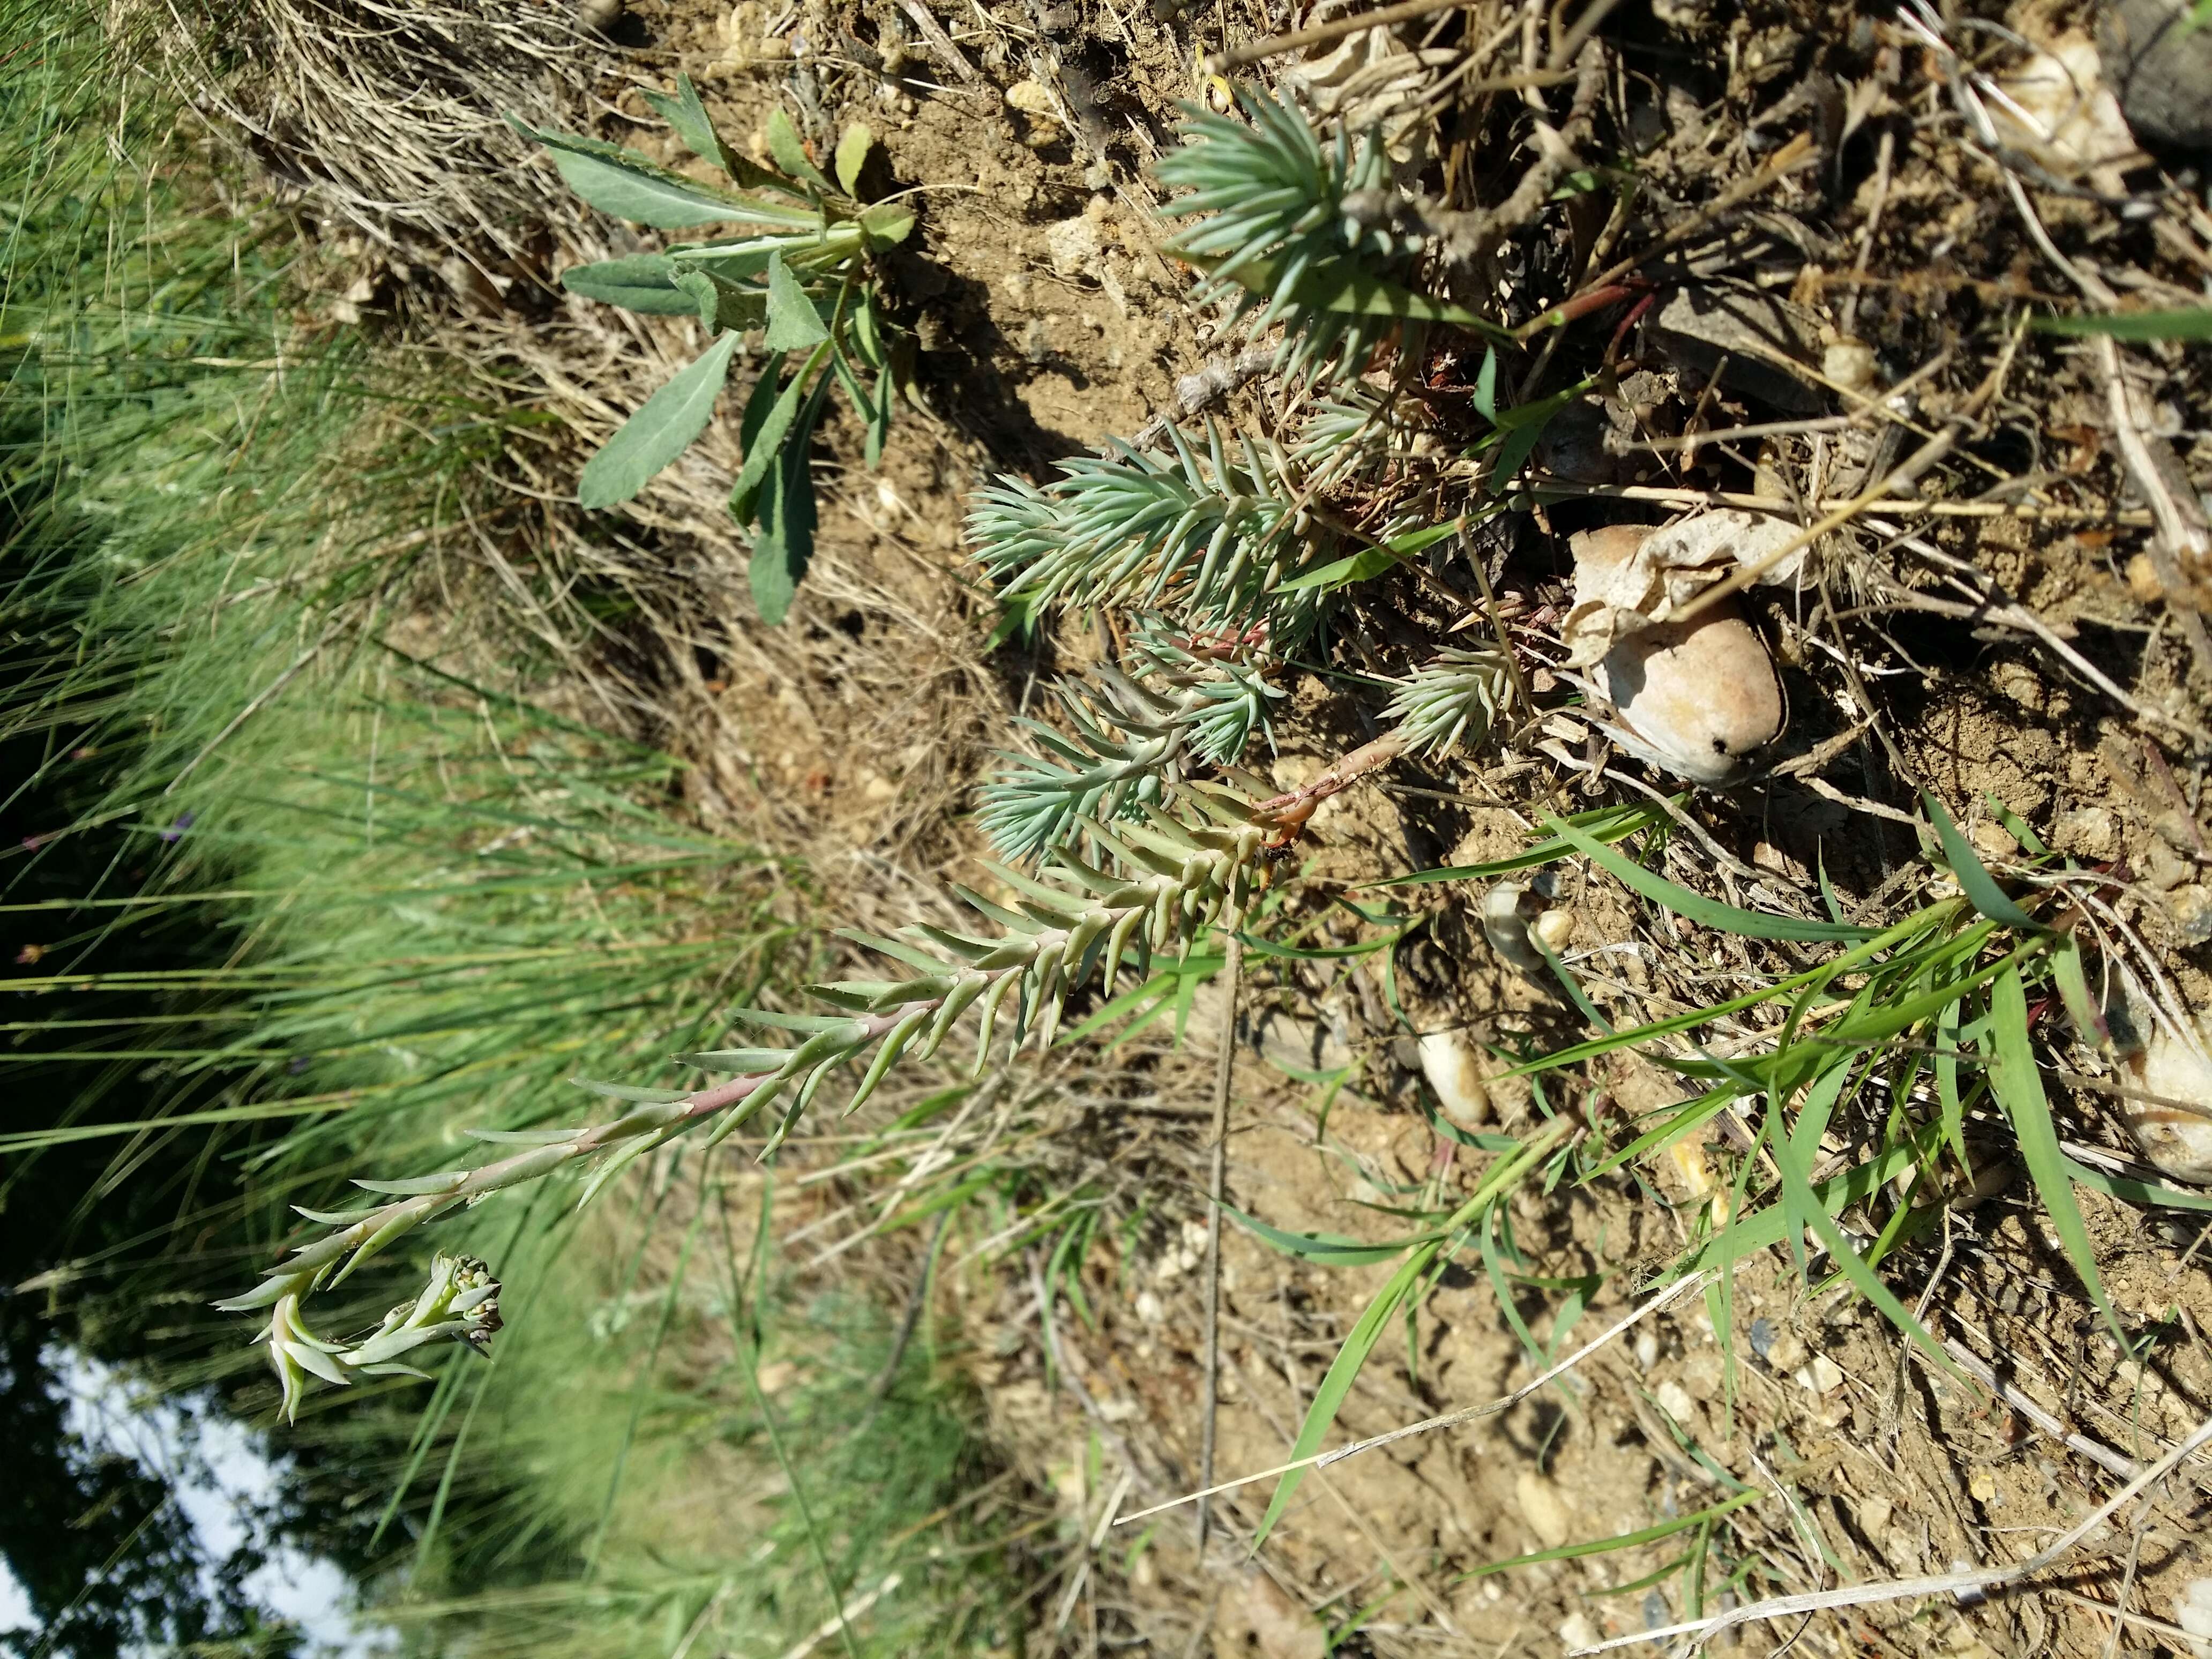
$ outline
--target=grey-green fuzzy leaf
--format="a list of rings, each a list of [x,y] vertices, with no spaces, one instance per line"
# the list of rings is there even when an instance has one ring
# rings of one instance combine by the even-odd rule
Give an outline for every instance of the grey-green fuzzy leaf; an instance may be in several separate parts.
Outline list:
[[[629,499],[695,441],[710,419],[740,337],[727,333],[651,397],[586,465],[579,484],[579,502],[586,508],[603,508]]]

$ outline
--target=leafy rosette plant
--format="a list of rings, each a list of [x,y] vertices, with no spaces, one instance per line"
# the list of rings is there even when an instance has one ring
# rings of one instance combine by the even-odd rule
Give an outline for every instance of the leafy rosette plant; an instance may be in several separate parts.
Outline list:
[[[726,174],[732,187],[696,180],[610,143],[516,126],[548,149],[565,181],[590,204],[611,215],[663,230],[734,225],[742,234],[571,268],[561,278],[569,291],[648,314],[697,315],[713,343],[636,410],[583,469],[577,494],[583,507],[601,509],[631,499],[697,438],[708,424],[745,332],[761,330],[768,356],[743,413],[743,466],[729,500],[733,517],[753,535],[750,585],[763,620],[781,622],[811,557],[817,511],[809,461],[810,443],[833,384],[841,386],[866,429],[867,465],[877,465],[904,377],[905,343],[884,313],[869,266],[870,256],[904,240],[915,227],[912,211],[891,201],[865,204],[856,193],[874,138],[865,125],[847,126],[834,151],[834,179],[813,162],[788,118],[778,109],[766,123],[772,168],[731,150],[716,131],[691,82],[679,76],[676,94],[643,94],[690,150]]]

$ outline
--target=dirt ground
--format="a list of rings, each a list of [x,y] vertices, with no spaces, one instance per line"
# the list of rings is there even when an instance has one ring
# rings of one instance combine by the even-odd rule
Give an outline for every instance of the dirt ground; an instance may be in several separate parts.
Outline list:
[[[1451,763],[1401,765],[1316,815],[1285,914],[1324,913],[1348,886],[1518,850],[1538,811],[1632,799],[1667,781],[1612,750],[1564,705],[1557,629],[1577,531],[1660,522],[1714,492],[1846,501],[1900,458],[1866,453],[1863,429],[1638,447],[1687,433],[1818,421],[1855,386],[1911,385],[1922,431],[1964,434],[1923,483],[1951,510],[1921,512],[1909,489],[1832,538],[1788,587],[1755,588],[1750,617],[1779,665],[1790,721],[1778,765],[1691,802],[1668,872],[1734,902],[1816,917],[1821,884],[1853,915],[1883,916],[1917,863],[1917,791],[1943,799],[1993,860],[2020,851],[2003,819],[2113,878],[2116,907],[2194,1009],[2211,1000],[2203,773],[2212,657],[2197,609],[2212,567],[2166,567],[2127,442],[2147,434],[2199,518],[2212,483],[2212,359],[2201,347],[2130,343],[2109,374],[2097,343],[2025,335],[2014,310],[2073,298],[2064,266],[2149,307],[2202,302],[2212,241],[2186,156],[2142,151],[2085,98],[2080,143],[2009,142],[2010,174],[1962,131],[1962,76],[2031,102],[2038,64],[2094,74],[2100,18],[2075,4],[2021,3],[1942,19],[1955,58],[1897,14],[1809,0],[1637,0],[1609,13],[1581,143],[1589,162],[1632,156],[1650,218],[1608,226],[1602,194],[1559,201],[1454,271],[1455,297],[1519,324],[1607,254],[1662,243],[1646,263],[1662,301],[1621,329],[1607,387],[1560,418],[1536,464],[1561,488],[1485,529],[1468,556],[1367,583],[1346,605],[1328,667],[1397,673],[1464,625],[1493,588],[1545,715],[1516,744]],[[1372,1450],[1308,1480],[1256,1559],[1247,1551],[1272,1483],[1221,1498],[1202,1562],[1187,1506],[1136,1526],[1111,1522],[1194,1488],[1200,1416],[1205,1092],[1224,1018],[1201,1001],[1179,1051],[1162,1030],[1039,1076],[1059,1092],[1037,1158],[1102,1180],[1109,1224],[1080,1267],[1094,1322],[1055,1316],[1031,1255],[978,1259],[939,1285],[1009,1457],[1058,1492],[1083,1570],[1041,1602],[1039,1641],[1074,1651],[1549,1655],[1741,1600],[2026,1559],[2212,1414],[2212,1278],[2200,1219],[2084,1195],[2106,1283],[2130,1328],[2160,1334],[2125,1361],[2094,1314],[2024,1180],[1992,1156],[1992,1190],[1953,1194],[1939,1227],[1891,1260],[1891,1278],[1966,1370],[1996,1368],[2013,1396],[1943,1376],[1861,1300],[1813,1292],[1781,1250],[1736,1272],[1731,1330],[1692,1297],[1668,1308],[1506,1412]],[[1034,648],[982,653],[997,608],[969,559],[960,518],[969,491],[1000,471],[1048,477],[1051,464],[1177,408],[1177,383],[1240,338],[1192,305],[1146,164],[1172,143],[1200,53],[1342,12],[1219,3],[1162,20],[1117,0],[920,7],[632,0],[611,44],[583,40],[568,60],[567,124],[683,160],[632,88],[688,73],[740,144],[781,102],[817,142],[865,119],[894,188],[915,187],[921,231],[884,262],[890,303],[921,345],[916,406],[866,471],[844,427],[820,440],[821,550],[790,621],[757,624],[723,508],[737,440],[722,421],[619,520],[545,510],[520,586],[620,593],[632,611],[582,650],[624,715],[696,761],[696,806],[744,835],[805,852],[833,890],[856,872],[884,915],[932,905],[979,845],[964,811],[991,753],[1055,667],[1098,654],[1097,635],[1064,623]],[[1523,1037],[1570,1041],[1583,1028],[1486,944],[1464,884],[1402,890],[1420,921],[1385,986],[1374,957],[1256,966],[1240,999],[1230,1198],[1274,1227],[1373,1241],[1404,1236],[1407,1194],[1467,1191],[1482,1156],[1437,1123],[1425,1033],[1479,1072]],[[2191,1586],[2212,1577],[2201,1458],[2157,1499],[2021,1592],[1923,1596],[1755,1627],[1722,1638],[1747,1653],[2185,1654]],[[495,282],[454,284],[427,328],[533,410],[556,418],[517,443],[516,477],[556,502],[580,457],[700,344],[695,325],[617,315],[550,286],[561,265],[640,246],[635,232],[550,207]],[[1325,100],[1357,70],[1373,119],[1426,109],[1393,149],[1400,181],[1458,209],[1498,204],[1530,166],[1522,90],[1449,82],[1472,53],[1507,75],[1560,18],[1492,1],[1262,66]],[[1706,1189],[1698,1148],[1511,1203],[1528,1341],[1551,1350],[1587,1340],[1680,1249]],[[1321,1375],[1389,1267],[1319,1267],[1269,1249],[1240,1228],[1223,1243],[1222,1479],[1283,1462]],[[1363,1370],[1338,1419],[1339,1441],[1483,1403],[1540,1370],[1480,1272],[1455,1267]],[[1608,1014],[1645,1017],[1781,960],[1738,939],[1688,959],[1625,895],[1588,873],[1567,874],[1568,959]],[[1280,787],[1374,736],[1382,697],[1301,667],[1271,757]],[[329,236],[331,303],[403,319],[407,257]],[[1652,1528],[1741,1486],[1780,1493],[1700,1532],[1468,1577],[1525,1553]],[[2063,1133],[2133,1162],[2108,1098],[2053,1074]],[[1465,420],[1466,343],[1433,343],[1416,379],[1448,436]],[[1788,337],[1785,369],[1668,297],[1723,295]],[[1666,1103],[1680,1086],[1643,1060],[1605,1061],[1587,1083],[1632,1111]],[[1533,1110],[1525,1089],[1474,1085],[1460,1134],[1512,1127]],[[1264,379],[1227,416],[1271,427],[1293,394]],[[1634,294],[1559,351],[1592,368]],[[1753,190],[1766,161],[1808,134],[1817,162]],[[1598,1282],[1572,1328],[1553,1331],[1562,1285]]]

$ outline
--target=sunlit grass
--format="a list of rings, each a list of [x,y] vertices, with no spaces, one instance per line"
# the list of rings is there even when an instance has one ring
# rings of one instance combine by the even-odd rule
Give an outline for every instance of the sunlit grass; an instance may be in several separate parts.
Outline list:
[[[183,1386],[216,1380],[258,1417],[275,1401],[234,1322],[204,1307],[273,1254],[294,1201],[327,1206],[370,1151],[383,1170],[441,1168],[465,1127],[520,1127],[589,1109],[572,1075],[658,1079],[676,1052],[713,1047],[772,976],[809,971],[804,872],[711,830],[688,811],[682,765],[651,747],[550,711],[586,705],[466,582],[465,512],[501,523],[482,482],[511,413],[443,396],[452,378],[298,312],[294,226],[192,159],[167,101],[99,36],[91,11],[0,0],[12,53],[0,74],[0,721],[11,839],[0,854],[0,926],[9,945],[0,1183],[20,1193],[64,1169],[94,1172],[44,1290]],[[436,1243],[489,1257],[514,1282],[494,1364],[456,1350],[434,1376],[320,1398],[289,1441],[411,1646],[495,1653],[780,1652],[873,1589],[854,1647],[887,1654],[1003,1639],[990,1513],[957,1502],[978,1484],[970,1404],[915,1353],[886,1380],[893,1318],[859,1294],[820,1303],[754,1244],[759,1198],[666,1164],[641,1172],[580,1221],[557,1191],[488,1205],[442,1229]],[[353,1282],[336,1319],[370,1322],[414,1267],[398,1260]],[[146,1224],[120,1236],[104,1219],[125,1194]],[[759,1366],[797,1359],[797,1381],[762,1389]],[[804,1449],[787,1475],[770,1425]]]

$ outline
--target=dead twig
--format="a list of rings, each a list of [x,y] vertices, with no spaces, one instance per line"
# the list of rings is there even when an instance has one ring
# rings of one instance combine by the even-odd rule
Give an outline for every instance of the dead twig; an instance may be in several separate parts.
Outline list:
[[[2141,527],[2153,524],[2151,515],[2145,510],[2021,505],[1989,501],[1948,501],[1902,497],[1868,501],[1863,510],[1892,515],[1914,515],[1975,520],[2013,519],[2027,522]],[[1536,474],[1525,482],[1524,492],[1538,500],[1614,499],[1644,501],[1678,508],[1729,506],[1795,517],[1801,504],[1784,498],[1742,492],[1699,490],[1658,486],[1585,484]],[[1837,498],[1826,498],[1803,504],[1821,512],[1850,504]]]
[[[1242,908],[1232,902],[1223,920],[1226,938],[1224,974],[1224,1015],[1214,1076],[1209,1173],[1203,1331],[1204,1366],[1200,1479],[1203,1487],[1212,1484],[1218,1425],[1221,1238],[1225,1189],[1226,1148],[1233,1064],[1237,1045],[1236,1018],[1242,966]],[[1202,1562],[1211,1528],[1212,1504],[1201,1500],[1197,1516],[1197,1550]]]
[[[1402,3],[1271,37],[1212,55],[1206,61],[1206,71],[1217,74],[1273,56],[1330,42],[1375,27],[1384,27],[1426,17],[1442,11],[1474,5],[1476,0],[1402,0]]]
[[[1579,161],[1578,148],[1590,139],[1597,102],[1604,88],[1605,56],[1596,42],[1584,41],[1572,74],[1577,87],[1566,122],[1558,128],[1540,117],[1533,122],[1529,140],[1538,154],[1513,191],[1493,209],[1452,210],[1425,198],[1410,198],[1395,190],[1360,192],[1345,198],[1347,216],[1383,223],[1431,239],[1442,262],[1464,269],[1473,266],[1510,234],[1534,220],[1549,203],[1560,179]],[[1559,76],[1557,69],[1515,77],[1528,87],[1534,88],[1545,76]]]
[[[2030,1577],[2065,1558],[2119,1510],[2172,1473],[2188,1455],[2212,1440],[2212,1418],[2208,1418],[2180,1444],[2130,1482],[2121,1492],[2034,1556],[2018,1563],[1991,1568],[1771,1598],[1706,1618],[1640,1632],[1570,1650],[1571,1659],[1638,1644],[1686,1637],[1702,1642],[1738,1626],[1837,1607],[1858,1607],[1926,1597],[1983,1595]]]
[[[1945,1338],[1942,1346],[1960,1368],[2053,1439],[2124,1480],[2141,1473],[2141,1466],[2134,1460],[2086,1436],[2069,1431],[2062,1421],[2014,1384],[2000,1378],[1990,1366],[1956,1338]],[[1906,1350],[1925,1364],[1926,1358],[1915,1346]]]
[[[1177,379],[1174,407],[1151,418],[1131,440],[1132,447],[1141,450],[1162,443],[1172,426],[1203,412],[1273,369],[1278,352],[1274,347],[1255,347],[1232,356],[1215,357],[1195,373]]]
[[[1115,1525],[1127,1525],[1186,1503],[1200,1501],[1237,1487],[1306,1468],[1324,1466],[1434,1430],[1450,1427],[1508,1411],[1581,1363],[1585,1358],[1637,1324],[1689,1293],[1711,1282],[1712,1273],[1696,1274],[1666,1288],[1573,1353],[1512,1392],[1485,1404],[1435,1416],[1339,1448],[1212,1485],[1119,1519]]]
[[[921,0],[899,0],[901,9],[912,19],[933,52],[950,67],[964,84],[973,86],[980,82],[981,77]]]

